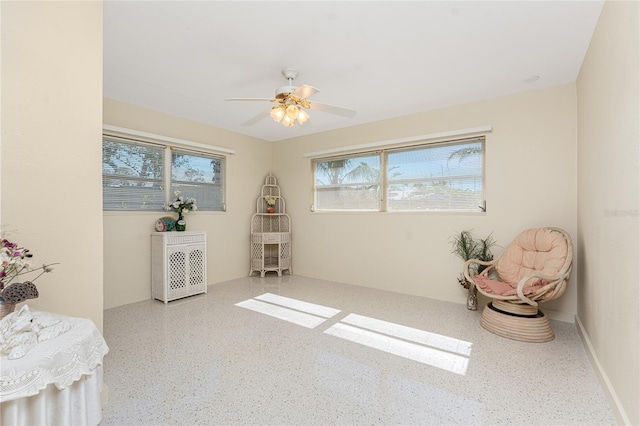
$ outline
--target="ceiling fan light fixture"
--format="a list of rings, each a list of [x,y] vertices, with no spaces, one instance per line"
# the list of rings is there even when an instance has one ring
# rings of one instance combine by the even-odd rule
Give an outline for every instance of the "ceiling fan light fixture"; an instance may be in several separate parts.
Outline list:
[[[284,106],[280,105],[272,108],[270,114],[274,121],[279,122],[282,120],[285,115],[285,110]]]
[[[290,104],[286,105],[278,105],[271,108],[270,115],[274,121],[282,123],[285,127],[292,127],[296,124],[296,120],[301,125],[305,123],[310,117],[308,113],[301,107],[295,104]]]
[[[288,115],[285,115],[283,119],[282,120],[282,124],[287,127],[293,127],[295,124],[295,119],[290,118]]]
[[[297,120],[300,125],[303,125],[310,117],[308,113],[301,108],[300,108]]]
[[[286,107],[286,116],[293,121],[294,120],[298,117],[299,113],[299,109],[296,105],[292,104]]]

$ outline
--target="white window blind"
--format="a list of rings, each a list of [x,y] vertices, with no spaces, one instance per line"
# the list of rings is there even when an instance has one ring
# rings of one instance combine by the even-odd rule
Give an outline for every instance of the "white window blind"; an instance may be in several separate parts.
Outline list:
[[[171,163],[172,167],[171,178],[171,194],[178,190],[187,198],[196,198],[198,210],[219,211],[224,211],[224,169],[225,161],[224,157],[199,153],[178,149],[173,149]]]
[[[482,205],[484,197],[483,184],[483,150],[484,143],[482,138],[462,143],[429,146],[422,148],[401,150],[387,153],[387,211],[413,210],[452,211],[478,211],[478,206]]]
[[[175,200],[174,192],[178,189],[185,198],[195,198],[198,211],[225,211],[225,170],[226,156],[178,148],[171,149],[165,145],[133,140],[117,136],[104,135],[103,140],[102,167],[103,171],[103,211],[163,211],[165,206]]]
[[[465,211],[476,212],[483,211],[484,201],[484,136],[445,142],[416,144],[412,146],[379,151],[374,153],[360,153],[312,160],[314,177],[313,210],[319,211],[328,210],[413,211]]]
[[[378,210],[380,206],[380,157],[377,153],[373,155],[357,155],[326,160],[317,160],[313,162],[315,182],[315,196],[314,204],[316,209],[321,210]]]
[[[104,138],[103,143],[102,163],[103,181],[103,210],[162,210],[165,203],[165,198],[163,180],[164,171],[163,162],[163,147],[131,142],[126,143],[112,139]]]

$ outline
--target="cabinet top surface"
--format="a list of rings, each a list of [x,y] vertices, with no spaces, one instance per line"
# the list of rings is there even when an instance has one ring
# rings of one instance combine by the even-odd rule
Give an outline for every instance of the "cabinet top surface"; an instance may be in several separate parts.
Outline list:
[[[262,234],[260,235],[267,234],[289,234],[292,232],[290,231],[252,231],[251,234]]]
[[[181,236],[198,235],[206,235],[206,231],[171,231],[167,232],[152,232],[150,236],[165,237]]]

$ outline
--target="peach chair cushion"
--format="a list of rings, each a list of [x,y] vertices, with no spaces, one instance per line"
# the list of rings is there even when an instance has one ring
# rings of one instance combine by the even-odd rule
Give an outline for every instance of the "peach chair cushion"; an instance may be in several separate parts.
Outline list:
[[[568,252],[567,242],[562,234],[549,229],[528,229],[519,234],[510,246],[500,255],[495,264],[495,268],[502,282],[492,280],[482,276],[476,276],[474,280],[485,292],[505,296],[515,295],[517,285],[521,279],[534,273],[538,273],[550,276],[556,276],[561,270],[564,265]],[[548,283],[545,279],[535,278],[528,281],[524,289],[524,295],[530,295]]]
[[[476,275],[474,278],[474,282],[486,293],[504,296],[517,296],[517,285],[510,285],[504,282],[492,280],[486,276]],[[547,284],[547,281],[539,279],[533,279],[524,287],[523,292],[525,296],[527,296],[535,293],[542,287]]]

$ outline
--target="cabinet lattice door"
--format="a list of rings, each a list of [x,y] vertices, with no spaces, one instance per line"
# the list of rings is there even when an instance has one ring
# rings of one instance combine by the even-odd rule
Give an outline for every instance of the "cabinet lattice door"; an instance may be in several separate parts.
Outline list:
[[[152,233],[152,298],[167,302],[173,300],[201,293],[206,293],[207,289],[206,248],[206,232],[170,232],[166,233]]]

